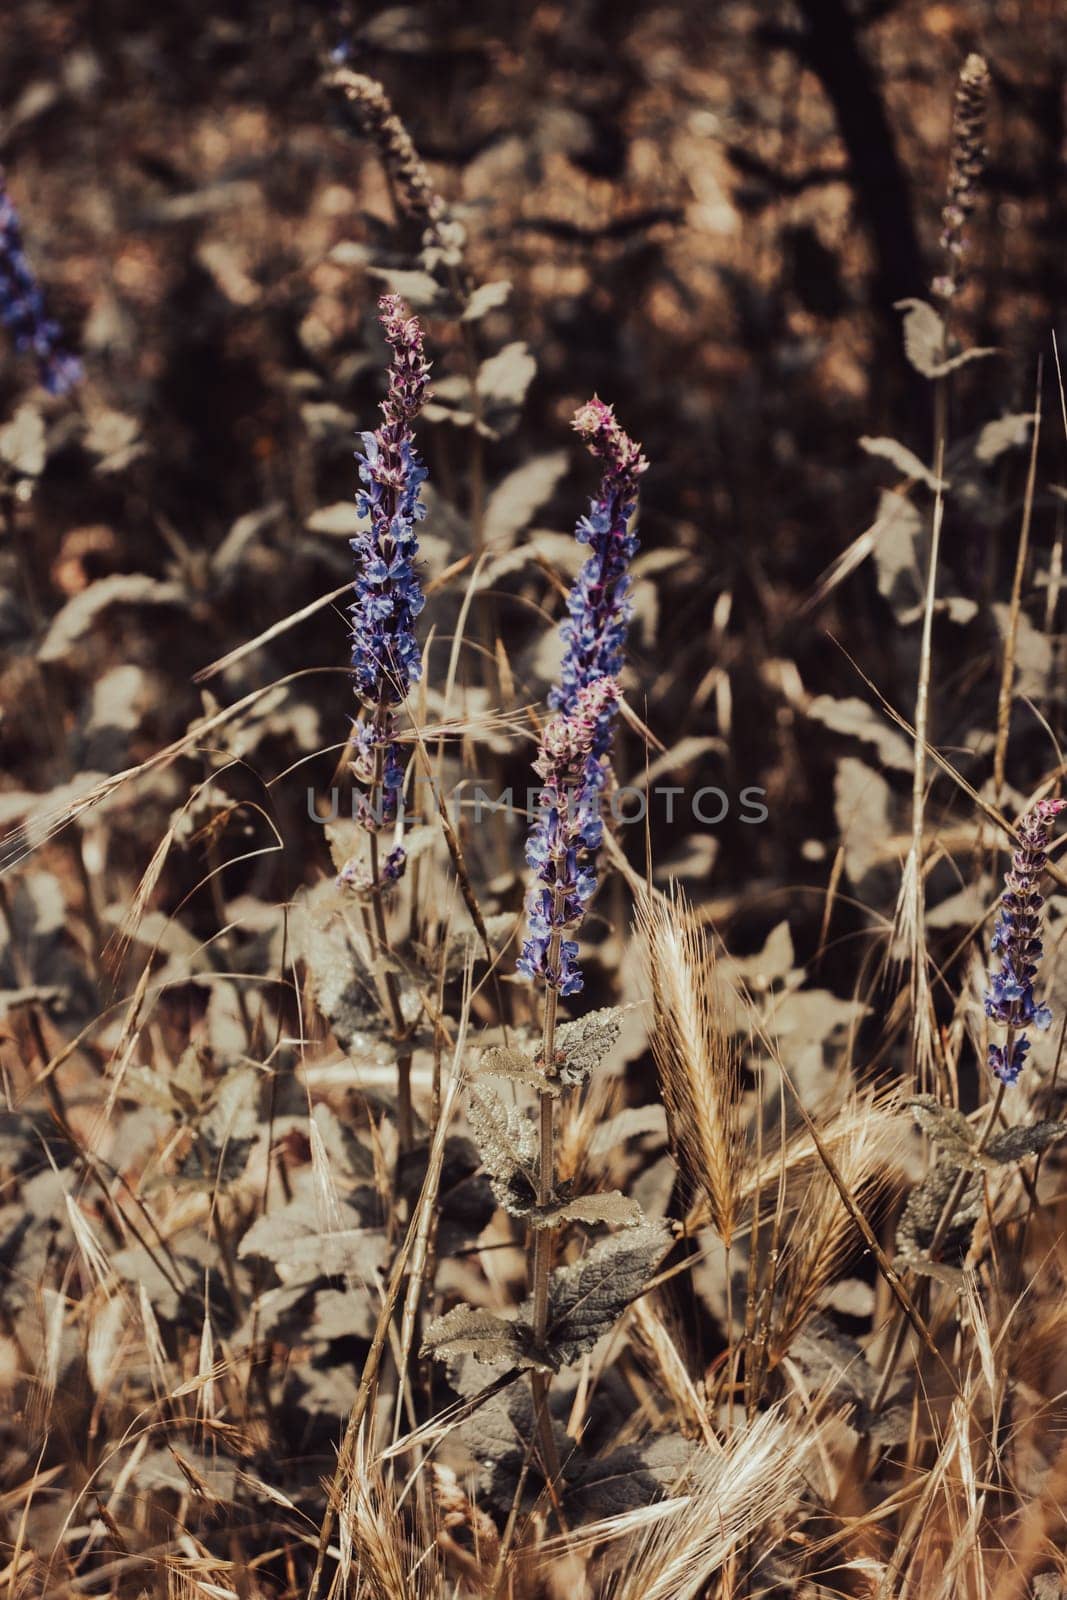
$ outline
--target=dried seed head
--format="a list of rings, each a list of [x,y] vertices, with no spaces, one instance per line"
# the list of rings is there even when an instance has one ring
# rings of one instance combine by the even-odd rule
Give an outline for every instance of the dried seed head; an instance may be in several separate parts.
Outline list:
[[[942,212],[943,229],[940,242],[946,254],[945,271],[933,282],[933,292],[946,303],[956,295],[963,279],[962,258],[966,250],[966,225],[979,195],[986,162],[984,139],[990,83],[989,67],[981,56],[973,53],[966,58],[959,75],[956,93],[946,202]]]
[[[441,230],[446,214],[445,202],[435,189],[427,169],[403,123],[395,111],[383,86],[375,80],[342,67],[333,74],[330,81],[345,95],[363,132],[374,142],[394,187],[398,204],[424,231],[424,242],[444,244]]]

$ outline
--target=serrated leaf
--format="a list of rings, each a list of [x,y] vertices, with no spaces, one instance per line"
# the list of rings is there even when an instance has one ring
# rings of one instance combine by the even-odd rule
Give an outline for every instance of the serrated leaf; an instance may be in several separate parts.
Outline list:
[[[998,1133],[988,1140],[985,1153],[994,1164],[1008,1165],[1020,1162],[1029,1156],[1038,1154],[1067,1136],[1067,1122],[1043,1121],[1032,1125],[1011,1127]]]
[[[556,1081],[548,1079],[528,1056],[510,1047],[496,1046],[483,1051],[479,1063],[479,1070],[481,1074],[513,1082],[523,1083],[539,1091],[556,1095],[560,1094],[560,1086]]]
[[[910,1418],[907,1408],[882,1405],[875,1413],[869,1408],[879,1389],[879,1379],[858,1341],[843,1332],[824,1314],[815,1313],[802,1327],[789,1346],[789,1357],[806,1377],[810,1391],[819,1395],[823,1402],[834,1408],[847,1404],[851,1407],[850,1423],[856,1430],[869,1436],[881,1445],[900,1443],[908,1434]]]
[[[1025,413],[1007,415],[983,425],[975,447],[975,457],[984,464],[995,460],[1006,450],[1027,444],[1035,418],[1034,414]]]
[[[648,1438],[591,1458],[572,1446],[568,1454],[565,1472],[567,1509],[580,1514],[581,1518],[622,1516],[660,1500],[682,1481],[686,1470],[697,1457],[699,1447],[692,1441],[670,1433]]]
[[[468,1101],[468,1119],[475,1142],[499,1204],[515,1216],[524,1217],[535,1202],[539,1151],[538,1131],[531,1120],[519,1108],[506,1106],[494,1091],[484,1088],[470,1093]]]
[[[461,320],[465,322],[474,322],[485,316],[488,312],[506,303],[510,295],[512,287],[510,280],[496,280],[478,286],[471,294],[462,315]]]
[[[349,898],[333,881],[326,881],[301,894],[293,907],[292,930],[295,953],[303,959],[309,971],[317,1003],[343,1050],[364,1058],[373,1053],[382,1063],[391,1057],[393,1051],[382,1039],[381,1013],[375,996],[374,979],[348,925],[353,914]]]
[[[869,454],[889,461],[905,476],[923,482],[933,491],[946,489],[950,486],[943,480],[939,480],[914,452],[894,438],[861,436],[859,446]]]
[[[575,1086],[585,1083],[595,1068],[599,1066],[617,1042],[621,1031],[624,1012],[621,1008],[613,1007],[596,1010],[573,1022],[561,1025],[556,1031],[554,1067],[562,1084]]]
[[[952,1158],[943,1156],[925,1179],[912,1190],[896,1232],[896,1249],[902,1262],[917,1271],[925,1271],[931,1266],[928,1250],[946,1204],[959,1176],[959,1168]],[[966,1254],[974,1224],[981,1210],[983,1189],[981,1176],[972,1173],[960,1197],[952,1223],[945,1234],[939,1250],[941,1260],[935,1266],[952,1265]]]
[[[617,1191],[582,1196],[543,1208],[535,1207],[529,1213],[530,1224],[535,1228],[554,1228],[572,1220],[588,1224],[606,1223],[624,1227],[634,1227],[643,1220],[643,1211],[638,1202]]]
[[[549,1294],[549,1345],[562,1364],[574,1362],[612,1328],[629,1303],[640,1294],[671,1243],[668,1231],[659,1224],[644,1224],[603,1240],[591,1248],[578,1262],[553,1272]]]
[[[944,339],[944,326],[941,318],[934,308],[922,300],[910,298],[895,302],[895,309],[904,310],[903,333],[905,352],[908,360],[924,376],[931,379],[942,377],[971,361],[997,353],[992,347],[978,347],[966,350],[948,359],[943,359]]]
[[[924,1133],[961,1167],[977,1171],[983,1163],[978,1151],[978,1136],[965,1114],[955,1108],[943,1105],[930,1095],[914,1096],[907,1102],[917,1122]]]
[[[477,1361],[485,1363],[507,1362],[516,1366],[551,1372],[558,1371],[558,1362],[551,1352],[537,1350],[532,1329],[526,1322],[505,1320],[488,1311],[461,1304],[437,1319],[426,1329],[420,1354],[440,1360],[447,1360],[460,1355],[470,1355]]]

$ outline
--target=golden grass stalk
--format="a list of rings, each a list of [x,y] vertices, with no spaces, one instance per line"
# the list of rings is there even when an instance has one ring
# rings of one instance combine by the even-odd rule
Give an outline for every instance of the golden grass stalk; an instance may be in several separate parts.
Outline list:
[[[592,1551],[596,1546],[624,1539],[629,1542],[623,1558],[605,1593],[612,1600],[693,1600],[728,1559],[740,1541],[783,1516],[797,1500],[808,1445],[801,1428],[770,1411],[750,1425],[737,1429],[725,1450],[702,1450],[672,1495],[645,1508],[602,1519],[546,1543],[541,1554],[550,1558],[566,1552]]]
[[[773,1326],[769,1343],[775,1360],[786,1354],[792,1339],[840,1271],[850,1253],[861,1241],[850,1212],[842,1205],[840,1193],[826,1168],[817,1166],[798,1203],[775,1269]],[[841,1177],[856,1202],[887,1182],[905,1139],[903,1119],[882,1113],[872,1099],[850,1100],[838,1113],[843,1135],[835,1141],[835,1160]]]
[[[699,1182],[707,1198],[711,1223],[727,1246],[736,1229],[744,1154],[741,1109],[742,1080],[738,1047],[724,1024],[715,974],[715,959],[709,939],[682,894],[676,889],[669,900],[645,898],[639,903],[639,925],[645,941],[654,1013],[651,1042],[666,1108],[671,1147],[681,1170]]]

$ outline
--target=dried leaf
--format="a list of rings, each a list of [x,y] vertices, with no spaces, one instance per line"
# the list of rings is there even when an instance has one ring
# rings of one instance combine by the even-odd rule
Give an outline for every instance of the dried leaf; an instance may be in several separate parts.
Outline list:
[[[39,661],[47,662],[63,660],[96,623],[104,611],[115,605],[146,606],[187,604],[188,596],[180,584],[160,581],[141,573],[119,573],[100,579],[68,601],[54,618],[37,652]]]
[[[869,454],[889,460],[906,477],[916,479],[924,483],[933,491],[946,489],[950,486],[940,479],[906,446],[893,438],[862,436],[859,440],[860,447]]]
[[[942,1261],[931,1263],[928,1255],[929,1245],[937,1229],[941,1215],[959,1176],[959,1168],[952,1158],[942,1157],[929,1175],[912,1190],[896,1232],[896,1247],[900,1260],[914,1270],[936,1275],[943,1262],[950,1266],[965,1257],[973,1228],[982,1207],[982,1178],[972,1173],[961,1196],[951,1225],[945,1234],[939,1250]]]
[[[549,1315],[549,1345],[562,1364],[574,1362],[614,1327],[619,1316],[644,1287],[670,1245],[670,1235],[662,1225],[647,1223],[608,1238],[593,1246],[580,1260],[553,1273],[550,1286]]]
[[[525,1322],[504,1320],[488,1311],[461,1304],[437,1319],[426,1329],[420,1354],[443,1360],[466,1354],[483,1363],[506,1362],[515,1366],[551,1372],[558,1371],[558,1363],[552,1353],[538,1351],[534,1340],[533,1329]]]
[[[834,783],[835,817],[844,846],[846,871],[853,884],[858,886],[872,866],[883,860],[886,839],[891,835],[890,814],[891,790],[881,775],[853,757],[842,757],[837,764]]]
[[[539,1091],[557,1095],[561,1092],[558,1082],[548,1079],[528,1056],[512,1048],[500,1046],[487,1049],[482,1053],[479,1064],[479,1071],[484,1075],[525,1084]]]
[[[461,320],[465,322],[473,322],[479,320],[492,310],[506,303],[510,295],[512,287],[510,280],[495,280],[478,286],[471,294],[462,315]]]
[[[880,594],[893,606],[898,621],[907,621],[917,614],[922,605],[923,586],[918,557],[918,543],[924,526],[919,511],[902,495],[884,490],[880,497],[875,521],[868,533],[872,541]]]
[[[589,1013],[573,1022],[564,1024],[557,1029],[555,1040],[556,1059],[553,1064],[562,1083],[569,1086],[583,1085],[614,1047],[620,1035],[624,1013],[621,1008],[604,1008]]]
[[[529,525],[537,511],[550,499],[568,466],[568,455],[561,450],[550,454],[534,457],[506,476],[490,496],[486,507],[484,523],[485,544],[497,552],[511,548],[517,534]]]
[[[44,466],[46,458],[44,423],[39,412],[32,405],[22,405],[16,412],[12,420],[0,429],[0,458],[22,475],[28,477],[38,477]]]
[[[914,1096],[907,1102],[923,1132],[960,1167],[978,1171],[982,1165],[982,1159],[978,1152],[978,1136],[965,1114],[952,1107],[943,1105],[930,1095]]]
[[[1034,413],[1008,414],[986,424],[981,429],[975,448],[975,458],[984,463],[991,463],[1009,448],[1024,446],[1028,443],[1031,429],[1035,421]]]
[[[836,732],[848,735],[875,745],[883,765],[901,771],[911,771],[913,764],[913,753],[911,747],[901,734],[885,722],[868,703],[857,697],[838,699],[825,693],[815,697],[807,707],[807,715]]]
[[[494,409],[518,412],[536,372],[536,362],[525,342],[517,341],[507,345],[495,355],[483,362],[477,376],[478,395]]]
[[[1054,1121],[1043,1121],[1031,1125],[1011,1127],[996,1134],[987,1142],[985,1154],[989,1157],[991,1162],[1000,1165],[1009,1165],[1018,1163],[1030,1156],[1040,1153],[1067,1136],[1067,1123]]]
[[[392,293],[399,295],[412,310],[433,310],[446,298],[442,288],[429,273],[417,270],[409,270],[391,267],[370,266],[366,269],[369,275],[384,282]]]
[[[373,1282],[386,1261],[386,1240],[382,1229],[365,1227],[360,1213],[351,1205],[339,1201],[334,1220],[338,1225],[324,1231],[318,1205],[311,1193],[301,1194],[284,1206],[259,1216],[242,1238],[237,1252],[240,1258],[255,1256],[270,1261],[284,1284],[308,1284],[325,1277],[352,1277],[361,1282]]]
[[[583,1196],[544,1208],[534,1207],[528,1214],[531,1225],[536,1228],[554,1228],[572,1220],[588,1224],[606,1223],[624,1227],[636,1227],[643,1219],[642,1208],[637,1202],[617,1191]]]
[[[995,354],[995,349],[988,347],[968,349],[948,359],[943,359],[944,341],[944,326],[941,318],[931,305],[918,299],[910,298],[895,302],[895,309],[904,310],[903,333],[905,354],[913,366],[924,376],[932,379],[941,377],[976,359]]]

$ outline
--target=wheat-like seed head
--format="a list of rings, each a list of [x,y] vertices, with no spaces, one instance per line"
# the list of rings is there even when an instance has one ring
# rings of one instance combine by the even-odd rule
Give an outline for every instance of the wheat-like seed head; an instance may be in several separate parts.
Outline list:
[[[713,953],[704,928],[697,922],[683,896],[676,890],[670,901],[645,901],[638,914],[646,945],[654,1011],[651,1045],[660,1077],[672,1147],[681,1170],[704,1188],[713,1225],[727,1245],[735,1231],[744,1149],[740,1115],[742,1090],[739,1051],[723,1021]]]

